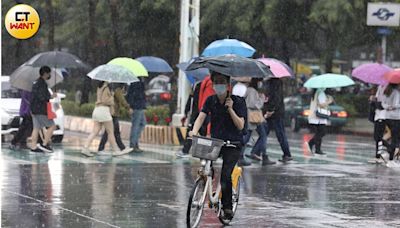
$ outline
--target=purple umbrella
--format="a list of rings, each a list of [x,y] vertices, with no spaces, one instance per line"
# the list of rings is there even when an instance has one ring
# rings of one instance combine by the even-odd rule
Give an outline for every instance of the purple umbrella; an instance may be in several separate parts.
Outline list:
[[[270,67],[270,69],[276,78],[289,77],[294,77],[294,73],[293,71],[288,65],[281,61],[273,58],[259,58],[261,59],[256,59],[259,61]]]
[[[392,70],[393,69],[388,66],[383,64],[375,63],[366,63],[354,68],[351,75],[356,78],[364,82],[374,84],[380,85],[384,85],[388,83],[383,77],[383,75],[387,72]]]

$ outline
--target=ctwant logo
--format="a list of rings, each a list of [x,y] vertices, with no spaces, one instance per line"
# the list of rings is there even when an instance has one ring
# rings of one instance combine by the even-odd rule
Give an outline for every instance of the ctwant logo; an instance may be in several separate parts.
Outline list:
[[[28,5],[24,4],[18,4],[11,8],[7,13],[5,19],[5,26],[9,34],[14,37],[18,39],[27,39],[35,35],[39,28],[40,24],[40,20],[39,15],[36,10],[32,7]]]

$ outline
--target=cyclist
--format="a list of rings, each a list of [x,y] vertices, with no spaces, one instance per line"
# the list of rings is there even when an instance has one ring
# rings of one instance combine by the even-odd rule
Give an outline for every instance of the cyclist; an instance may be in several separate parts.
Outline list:
[[[238,162],[240,155],[241,148],[243,145],[243,134],[246,130],[247,114],[247,107],[244,99],[234,95],[230,96],[229,87],[230,77],[216,72],[211,72],[211,78],[216,95],[208,97],[199,115],[196,120],[192,130],[189,134],[190,136],[197,135],[204,121],[208,115],[210,115],[211,121],[211,137],[226,141],[239,142],[236,148],[230,147],[222,147],[221,152],[223,161],[221,173],[221,180],[222,202],[224,214],[223,219],[231,220],[233,216],[232,207],[232,186],[231,175],[236,163]]]

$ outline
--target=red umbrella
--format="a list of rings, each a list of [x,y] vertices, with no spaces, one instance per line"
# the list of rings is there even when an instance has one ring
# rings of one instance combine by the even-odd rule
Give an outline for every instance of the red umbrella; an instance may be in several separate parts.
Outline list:
[[[400,68],[397,68],[397,69],[390,71],[384,74],[384,79],[385,79],[389,82],[391,83],[398,84],[400,83]]]

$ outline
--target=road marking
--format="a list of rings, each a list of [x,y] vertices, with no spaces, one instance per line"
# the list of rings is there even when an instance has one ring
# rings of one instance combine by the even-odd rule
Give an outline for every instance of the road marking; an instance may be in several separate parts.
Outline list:
[[[25,198],[33,200],[45,206],[55,207],[68,212],[78,215],[78,216],[86,218],[93,221],[107,225],[111,227],[120,227],[97,219],[92,217],[87,216],[74,211],[63,207],[53,203],[49,203],[32,197],[22,194],[5,190],[3,187],[2,191],[19,196]]]
[[[117,158],[114,157],[113,160],[118,160],[122,161],[127,159],[130,160],[142,162],[146,163],[150,163],[163,164],[170,163],[172,162],[166,161],[155,159],[144,157],[137,157],[128,155],[124,155]]]

